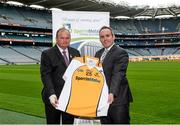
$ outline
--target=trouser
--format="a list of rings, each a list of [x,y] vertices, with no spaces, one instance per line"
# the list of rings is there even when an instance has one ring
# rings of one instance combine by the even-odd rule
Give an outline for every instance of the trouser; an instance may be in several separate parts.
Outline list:
[[[110,105],[110,106],[108,110],[108,115],[106,117],[102,117],[100,118],[101,122],[101,124],[130,124],[129,108],[129,104],[125,104],[123,105]]]
[[[66,124],[73,124],[74,122],[74,116],[69,114],[56,109],[51,105],[45,104],[45,106],[46,120],[47,124],[61,124],[59,123]],[[62,118],[62,122],[61,120]]]

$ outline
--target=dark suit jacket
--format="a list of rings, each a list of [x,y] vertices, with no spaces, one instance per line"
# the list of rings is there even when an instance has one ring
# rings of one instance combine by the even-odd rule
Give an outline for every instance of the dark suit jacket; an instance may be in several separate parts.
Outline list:
[[[107,54],[102,64],[106,80],[109,90],[109,92],[114,94],[115,98],[114,103],[113,101],[112,105],[116,105],[127,104],[130,102],[132,102],[132,97],[131,92],[129,87],[127,78],[126,77],[126,72],[128,64],[128,62],[129,58],[127,52],[123,49],[122,48],[115,45],[114,44]],[[97,57],[100,59],[101,56],[104,50],[104,48],[100,50],[95,54],[95,57]]]
[[[41,59],[41,65],[40,69],[41,75],[41,79],[43,84],[42,97],[43,101],[47,104],[50,104],[49,99],[49,97],[53,94],[54,94],[59,98],[61,92],[65,81],[64,81],[62,77],[64,73],[65,72],[67,67],[66,65],[63,57],[56,44],[55,46],[49,49],[42,52]],[[73,48],[69,47],[68,46],[69,56],[70,61],[75,57],[80,56],[80,55],[79,51]]]

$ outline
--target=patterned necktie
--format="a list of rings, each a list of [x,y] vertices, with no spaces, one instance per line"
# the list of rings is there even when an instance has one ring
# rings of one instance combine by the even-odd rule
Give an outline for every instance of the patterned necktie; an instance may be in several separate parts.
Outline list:
[[[63,53],[64,60],[66,64],[67,67],[69,64],[68,58],[67,57],[65,49],[62,53]]]
[[[100,61],[103,62],[106,55],[107,55],[108,51],[109,50],[105,49],[101,56]]]

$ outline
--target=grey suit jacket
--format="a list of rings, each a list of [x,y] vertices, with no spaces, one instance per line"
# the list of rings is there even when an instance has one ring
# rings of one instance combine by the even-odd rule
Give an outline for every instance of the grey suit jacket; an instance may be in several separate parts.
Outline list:
[[[67,66],[66,65],[63,57],[57,46],[55,44],[55,46],[49,49],[42,52],[41,59],[41,64],[40,68],[41,78],[43,84],[42,97],[43,101],[48,104],[50,103],[49,100],[49,95],[50,97],[53,93],[54,94],[58,97],[57,98],[59,97],[63,87],[64,83],[64,81],[62,77],[63,76],[65,71],[66,71]],[[69,54],[69,58],[71,62],[72,58],[80,56],[80,55],[79,51],[73,48],[69,47],[68,48]]]
[[[114,103],[113,101],[112,105],[117,105],[128,104],[133,101],[131,92],[129,87],[128,82],[126,75],[126,74],[128,63],[129,58],[127,52],[119,46],[113,45],[112,47],[107,54],[102,64],[106,80],[109,90],[109,92],[114,94],[115,98]],[[101,56],[104,50],[104,48],[95,53],[95,57],[97,57],[100,59]]]

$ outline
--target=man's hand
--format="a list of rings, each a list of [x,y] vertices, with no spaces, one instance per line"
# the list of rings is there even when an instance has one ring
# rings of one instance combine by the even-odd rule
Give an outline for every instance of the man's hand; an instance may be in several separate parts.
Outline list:
[[[58,101],[57,98],[55,94],[54,94],[49,97],[50,101],[50,102],[55,109],[58,105]]]
[[[108,96],[108,103],[111,104],[112,104],[112,103],[114,100],[114,96],[111,92]]]

